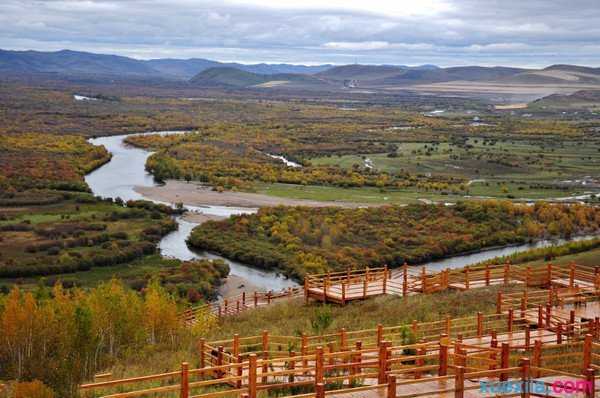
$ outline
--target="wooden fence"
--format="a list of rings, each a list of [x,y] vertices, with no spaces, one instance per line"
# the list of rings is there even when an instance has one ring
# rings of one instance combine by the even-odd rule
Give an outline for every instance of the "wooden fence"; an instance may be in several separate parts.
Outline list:
[[[344,304],[350,301],[388,294],[405,297],[411,295],[423,293],[432,293],[449,289],[465,290],[493,285],[522,284],[527,287],[550,288],[576,288],[600,291],[600,274],[595,268],[576,264],[560,265],[519,266],[507,263],[500,265],[489,265],[456,269],[448,269],[438,272],[428,273],[425,267],[420,267],[418,271],[410,270],[406,263],[399,271],[387,269],[387,267],[312,275],[306,276],[304,284],[304,295],[306,300],[313,299],[325,302]]]
[[[200,352],[200,365],[191,369],[189,363],[182,363],[180,370],[164,373],[118,380],[111,380],[81,385],[82,396],[102,396],[106,398],[118,398],[148,396],[189,398],[244,397],[255,398],[262,393],[278,393],[290,397],[324,397],[327,389],[327,395],[342,396],[346,393],[362,392],[363,396],[376,396],[378,390],[385,389],[387,397],[405,397],[430,396],[441,393],[454,393],[456,397],[463,397],[465,392],[480,388],[480,382],[541,379],[556,376],[567,377],[572,380],[584,380],[595,386],[594,374],[598,366],[591,360],[598,358],[595,352],[599,347],[592,341],[593,335],[586,335],[583,341],[574,339],[560,344],[548,344],[536,339],[529,349],[505,342],[499,346],[466,343],[459,340],[453,341],[443,334],[437,341],[400,345],[384,340],[378,346],[366,348],[358,342],[351,347],[332,351],[318,345],[311,354],[297,355],[293,350],[280,356],[262,355],[253,352],[243,356],[226,354],[222,351],[207,358]],[[592,397],[596,388],[592,388],[585,396]],[[568,363],[576,363],[575,368]]]

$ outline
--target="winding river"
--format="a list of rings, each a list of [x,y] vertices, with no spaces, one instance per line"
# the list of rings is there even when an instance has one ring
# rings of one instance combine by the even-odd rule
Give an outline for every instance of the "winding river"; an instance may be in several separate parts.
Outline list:
[[[86,176],[85,180],[90,187],[94,195],[109,198],[115,198],[119,197],[125,201],[144,199],[159,203],[161,202],[147,198],[135,191],[134,186],[156,186],[153,176],[145,171],[145,162],[152,152],[128,145],[122,140],[129,135],[120,135],[89,139],[93,145],[103,145],[112,155],[111,161]],[[261,270],[206,252],[198,252],[190,250],[186,244],[186,239],[197,224],[177,216],[178,229],[165,236],[159,243],[160,252],[164,256],[185,260],[204,258],[215,259],[221,259],[229,264],[231,275],[235,275],[262,290],[271,290],[275,291],[297,285],[295,282],[276,273]],[[188,211],[221,216],[255,212],[258,209],[220,206],[208,206],[198,207],[185,205]],[[180,134],[185,132],[175,131],[145,133],[141,134]]]
[[[112,159],[106,164],[87,175],[85,179],[95,196],[115,198],[119,197],[125,201],[130,200],[146,199],[158,203],[164,203],[143,196],[133,189],[137,186],[156,186],[154,179],[145,169],[145,162],[152,152],[128,145],[123,140],[129,135],[120,135],[89,139],[93,145],[103,145],[112,155]],[[186,239],[197,224],[177,216],[178,229],[164,237],[158,245],[162,255],[183,260],[204,258],[225,260],[230,266],[231,274],[262,290],[279,290],[298,284],[274,272],[265,271],[206,252],[191,251],[186,244]],[[440,270],[448,268],[458,268],[500,256],[504,256],[534,248],[545,247],[564,243],[564,240],[543,240],[532,244],[526,244],[493,249],[444,259],[422,265],[431,270]],[[185,206],[188,211],[221,216],[256,212],[257,208],[245,208],[221,206]],[[146,132],[140,134],[181,134],[186,132],[181,131]],[[583,236],[574,239],[579,240],[592,238],[595,236]]]

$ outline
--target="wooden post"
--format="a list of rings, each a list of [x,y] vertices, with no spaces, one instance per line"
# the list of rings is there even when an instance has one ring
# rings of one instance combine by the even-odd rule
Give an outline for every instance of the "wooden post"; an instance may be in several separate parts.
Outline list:
[[[355,365],[356,369],[356,373],[361,373],[362,371],[362,342],[358,340],[355,344],[355,350],[357,351],[355,355],[355,359],[354,362],[358,365]]]
[[[465,289],[468,290],[470,289],[469,270],[469,266],[466,266],[464,270],[465,278]]]
[[[246,305],[246,293],[244,290],[242,293],[242,305],[245,309]]]
[[[382,324],[378,324],[377,326],[376,333],[377,333],[376,338],[377,346],[380,347],[383,340],[383,328]]]
[[[520,317],[521,319],[525,319],[526,317],[527,303],[528,299],[527,295],[527,291],[525,290],[521,299],[521,304],[520,308],[521,312]]]
[[[342,282],[342,296],[341,301],[342,299],[342,305],[345,305],[346,303],[346,283],[344,282]]]
[[[455,370],[456,374],[455,375],[455,398],[464,398],[464,375],[465,371],[464,367],[461,366],[457,366]]]
[[[556,329],[556,340],[557,344],[562,344],[562,332],[563,326],[562,328],[562,323],[558,323]]]
[[[189,398],[189,365],[186,361],[181,364],[181,370],[180,391],[180,398]]]
[[[501,314],[502,312],[502,292],[499,291],[497,294],[496,307],[496,312],[497,314]]]
[[[309,302],[309,292],[308,277],[305,277],[304,284],[304,290],[305,304],[308,304]]]
[[[263,384],[267,384],[267,376],[263,376],[268,372],[268,364],[267,362],[269,358],[269,333],[267,330],[263,330],[262,335],[262,360],[263,358],[262,373],[263,375],[261,379],[261,383]]]
[[[386,294],[387,292],[387,287],[388,271],[387,264],[384,268],[383,280],[382,284],[383,282],[382,290],[383,288],[383,294]]]
[[[572,263],[568,266],[570,267],[569,276],[569,287],[572,288],[574,287],[575,275],[575,265],[576,264]]]
[[[455,354],[454,364],[455,366],[459,365],[462,366],[466,366],[466,359],[463,355],[463,351],[461,347],[461,342],[462,341],[458,340],[454,342],[454,356]]]
[[[525,326],[525,350],[529,350],[530,348],[530,326],[531,325],[527,324]]]
[[[242,387],[242,383],[243,369],[243,362],[241,358],[241,355],[238,354],[236,357],[236,362],[238,366],[236,367],[237,373],[237,377],[239,377],[239,378],[236,382],[236,388],[239,389]]]
[[[546,326],[549,330],[551,327],[551,312],[552,307],[551,304],[546,304]]]
[[[422,270],[421,281],[422,287],[422,291],[425,295],[427,292],[427,280],[426,269],[423,265]]]
[[[248,390],[249,398],[257,398],[257,355],[253,353],[249,355],[248,378]]]
[[[255,290],[254,292],[254,307],[256,308],[258,305],[258,294]]]
[[[368,285],[368,281],[366,277],[363,281],[363,299],[366,299],[367,297]]]
[[[530,390],[529,392],[530,387],[529,383],[530,379],[530,358],[521,358],[521,373],[522,387],[521,398],[530,398]]]
[[[595,398],[595,369],[591,368],[588,368],[585,374],[586,374],[586,379],[587,383],[586,388],[586,398]]]
[[[552,282],[553,272],[553,267],[552,263],[549,263],[547,266],[547,275],[548,283],[547,281],[548,286],[551,286]]]
[[[495,349],[498,347],[498,342],[495,336],[492,336],[492,338],[490,342],[490,347],[492,348],[490,351],[490,359],[491,361],[489,366],[489,370],[493,370],[497,368],[496,367],[497,354]]]
[[[511,307],[508,311],[508,320],[507,331],[512,333],[513,329],[514,312],[512,308]]]
[[[240,300],[238,300],[240,299],[236,300],[236,313],[239,314],[240,312]]]
[[[448,335],[443,333],[440,337],[439,346],[439,363],[438,376],[446,376],[448,367]]]
[[[403,268],[403,277],[402,294],[404,298],[406,298],[408,294],[408,266],[406,262],[405,261]]]
[[[325,388],[324,383],[320,382],[315,384],[315,397],[318,398],[325,398]]]
[[[569,321],[568,334],[571,336],[573,336],[574,332],[575,322],[575,310],[571,310],[569,316]]]
[[[204,338],[199,339],[198,348],[200,360],[199,368],[203,368],[206,366],[205,363],[205,347],[206,343]]]
[[[483,334],[483,315],[481,312],[477,312],[477,337],[481,337]]]
[[[390,343],[386,341],[383,341],[379,348],[378,363],[378,384],[385,384],[387,381],[387,372],[388,352],[388,348]]]
[[[232,351],[233,356],[237,356],[240,352],[240,341],[239,334],[234,334],[233,339],[233,344]]]
[[[324,375],[324,360],[323,347],[320,346],[316,348],[315,370],[315,383],[323,383]]]
[[[306,357],[308,354],[308,339],[307,335],[303,332],[302,331],[301,338],[301,354],[303,358],[302,363],[303,368],[306,369],[308,366],[308,360]]]
[[[504,285],[507,285],[509,283],[510,275],[510,263],[507,261],[504,266],[504,272],[503,279]]]
[[[502,343],[501,348],[501,369],[505,369],[509,367],[509,363],[510,347],[508,343]],[[508,379],[508,374],[504,372],[500,374],[500,381],[507,381]]]
[[[450,315],[447,315],[445,321],[445,334],[449,336],[451,335],[451,319]]]
[[[584,372],[587,369],[591,368],[592,341],[593,337],[591,334],[586,334],[584,339],[583,354],[583,368]]]
[[[534,347],[532,356],[533,360],[533,366],[540,368],[541,366],[542,344],[541,340],[535,340],[534,343]],[[541,374],[540,370],[536,371],[536,378],[539,378]]]
[[[527,266],[526,269],[525,286],[528,287],[530,286],[531,282],[531,267],[529,266]]]
[[[542,306],[540,305],[538,305],[538,318],[537,325],[538,329],[543,329],[544,327],[543,317],[543,313]]]
[[[397,397],[396,392],[396,376],[391,374],[388,378],[387,394],[387,398],[395,398]]]
[[[490,285],[490,271],[489,264],[486,264],[485,267],[485,285],[488,286]]]

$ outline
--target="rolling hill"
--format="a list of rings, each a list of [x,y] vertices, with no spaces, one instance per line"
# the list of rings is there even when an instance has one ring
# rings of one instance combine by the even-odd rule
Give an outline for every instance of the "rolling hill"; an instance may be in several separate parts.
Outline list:
[[[252,87],[298,86],[305,88],[308,86],[315,86],[324,87],[328,85],[328,82],[318,77],[308,75],[288,73],[270,74],[261,74],[249,72],[231,67],[215,67],[204,70],[190,80],[190,84],[199,87],[247,88]]]
[[[0,72],[8,74],[29,74],[50,73],[59,75],[80,76],[95,76],[102,77],[109,76],[147,78],[158,78],[177,80],[188,80],[202,71],[216,67],[231,67],[248,72],[262,74],[278,74],[283,73],[306,74],[318,73],[329,68],[332,65],[317,65],[313,66],[286,64],[251,64],[225,63],[201,58],[185,59],[163,59],[141,60],[121,56],[89,53],[78,51],[64,50],[53,52],[27,51],[14,51],[0,50]]]

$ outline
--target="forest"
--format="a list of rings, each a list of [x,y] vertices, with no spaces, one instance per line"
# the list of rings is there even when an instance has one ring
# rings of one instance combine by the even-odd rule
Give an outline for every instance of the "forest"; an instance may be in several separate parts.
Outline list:
[[[600,209],[581,205],[556,205],[538,202],[533,206],[519,205],[503,201],[458,202],[455,206],[431,205],[386,206],[357,209],[293,207],[262,208],[256,214],[235,216],[223,221],[210,221],[195,229],[189,239],[191,246],[201,249],[216,251],[228,257],[267,269],[277,269],[300,281],[306,274],[386,265],[396,267],[406,262],[410,264],[422,263],[452,255],[548,237],[569,237],[577,233],[596,232],[600,226]]]
[[[98,370],[103,369],[116,361],[146,352],[175,350],[190,343],[194,336],[205,333],[213,324],[210,317],[193,329],[185,327],[179,317],[181,308],[164,287],[154,278],[141,294],[125,286],[119,280],[111,279],[90,290],[71,289],[66,291],[59,283],[51,288],[41,286],[32,291],[23,291],[15,286],[7,295],[0,295],[0,377],[17,380],[35,380],[45,383],[32,388],[37,394],[48,389],[46,397],[78,397],[78,385],[85,380],[89,380]],[[24,395],[30,397],[43,395]]]
[[[45,188],[80,191],[88,190],[83,178],[85,174],[104,164],[110,160],[110,156],[105,148],[91,145],[81,136],[69,135],[56,136],[51,134],[27,133],[15,135],[0,134],[0,200],[6,199],[10,194],[36,188]]]

